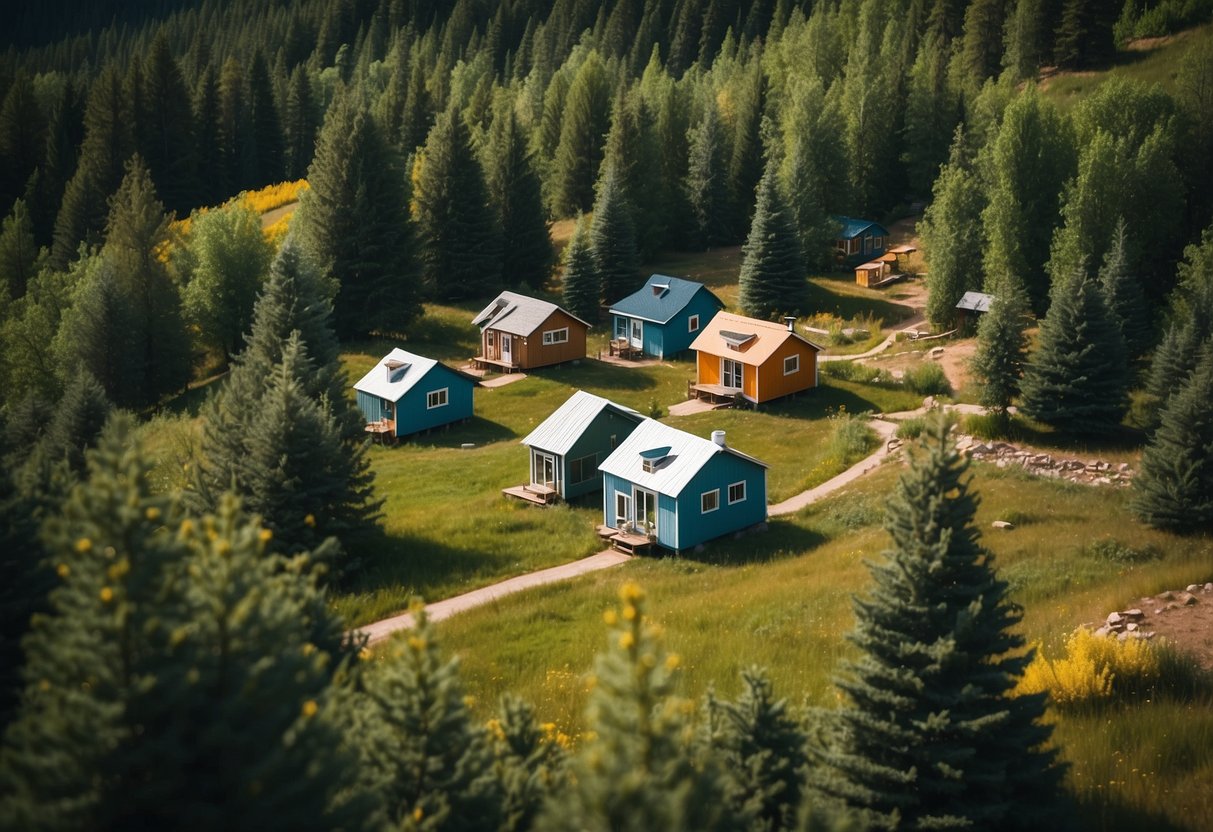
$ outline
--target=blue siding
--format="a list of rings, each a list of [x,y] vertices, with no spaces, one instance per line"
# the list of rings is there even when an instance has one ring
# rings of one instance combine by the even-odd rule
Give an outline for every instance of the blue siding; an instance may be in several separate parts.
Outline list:
[[[700,471],[685,488],[679,499],[679,548],[686,549],[715,538],[735,532],[764,521],[767,513],[766,492],[766,470],[760,466],[730,454],[717,454]],[[719,489],[719,508],[707,514],[701,513],[701,497],[703,492]],[[746,481],[746,499],[731,506],[728,503],[728,485],[742,480]]]
[[[397,402],[396,435],[403,436],[470,418],[473,414],[473,392],[476,382],[461,375],[439,363]],[[427,409],[427,393],[448,387],[448,405]]]
[[[581,483],[573,483],[571,479],[571,461],[592,455],[596,456],[595,468],[605,460],[619,443],[623,442],[637,426],[639,419],[625,417],[609,409],[604,409],[584,430],[564,457],[558,457],[558,464],[562,466],[561,484],[564,492],[562,496],[567,500],[599,490],[602,486],[602,475],[598,474]],[[610,443],[612,434],[616,440],[615,444]]]
[[[393,418],[389,412],[390,404],[385,400],[362,391],[356,391],[357,404],[364,417],[365,421],[369,423],[378,421],[384,418]]]
[[[707,289],[700,289],[680,312],[676,313],[665,325],[646,320],[641,321],[643,326],[642,349],[646,354],[660,358],[669,358],[689,349],[693,340],[723,306]],[[623,315],[613,315],[612,330],[613,337],[630,337],[630,327],[631,317]],[[699,328],[693,332],[689,331],[689,318],[694,315],[700,315]]]

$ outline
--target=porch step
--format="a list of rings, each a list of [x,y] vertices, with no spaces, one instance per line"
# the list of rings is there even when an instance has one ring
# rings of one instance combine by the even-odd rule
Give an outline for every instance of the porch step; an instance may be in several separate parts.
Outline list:
[[[536,493],[525,486],[515,486],[502,489],[503,495],[519,499],[536,505],[545,506],[550,504],[549,500],[545,499],[543,495]]]

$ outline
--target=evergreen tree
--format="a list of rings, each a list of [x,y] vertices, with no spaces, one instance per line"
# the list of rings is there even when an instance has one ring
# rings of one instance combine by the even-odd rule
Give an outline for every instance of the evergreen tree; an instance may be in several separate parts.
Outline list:
[[[867,564],[876,585],[869,596],[855,599],[856,627],[850,637],[860,651],[859,659],[844,663],[845,675],[836,682],[853,704],[823,715],[831,745],[819,756],[826,767],[816,779],[819,791],[855,809],[864,828],[963,828],[1030,829],[1049,822],[1061,779],[1055,751],[1043,750],[1052,729],[1043,723],[1044,695],[1010,695],[1031,657],[1023,652],[1024,639],[1014,631],[1022,616],[994,567],[992,555],[981,547],[972,521],[978,504],[965,476],[969,462],[956,450],[947,421],[938,418],[927,427],[920,449],[889,501],[885,524],[894,544],[882,561]]]
[[[47,121],[37,101],[32,80],[25,72],[19,72],[9,85],[0,108],[0,212],[7,213],[15,200],[23,194],[29,177],[43,161],[46,144]]]
[[[617,94],[612,110],[610,131],[607,136],[600,175],[613,166],[621,176],[624,192],[633,211],[637,236],[637,248],[641,257],[648,258],[655,254],[661,246],[667,235],[665,209],[666,197],[661,168],[661,153],[657,143],[655,114],[650,111],[639,89],[635,87]]]
[[[982,283],[981,274],[974,261],[977,253],[982,250],[980,217],[984,204],[982,189],[977,178],[959,156],[964,136],[958,127],[951,160],[941,171],[934,187],[934,198],[924,214],[920,229],[924,252],[929,265],[927,277],[929,292],[926,315],[930,322],[941,329],[947,329],[954,319],[956,305],[966,291],[980,290]]]
[[[565,753],[556,736],[538,724],[532,707],[516,697],[506,693],[501,699],[498,716],[489,723],[495,761],[495,772],[503,793],[503,828],[521,830],[532,829],[545,801],[564,786]]]
[[[61,392],[54,342],[66,308],[71,306],[73,288],[95,268],[100,257],[90,256],[77,261],[70,272],[42,271],[28,284],[26,294],[11,305],[6,319],[0,320],[0,342],[6,346],[0,353],[0,402],[11,406],[30,396],[43,401],[54,401]]]
[[[865,213],[878,212],[884,207],[889,195],[889,186],[897,172],[896,124],[896,98],[898,85],[890,75],[894,67],[890,61],[872,61],[873,54],[888,54],[882,47],[882,33],[885,23],[882,0],[864,0],[860,8],[858,30],[849,51],[841,88],[844,139],[847,155],[851,200],[856,210]]]
[[[728,152],[727,143],[715,101],[709,98],[704,104],[703,119],[690,135],[689,161],[685,185],[687,202],[692,212],[692,241],[699,248],[710,248],[732,242],[734,238],[731,220],[733,212],[731,195],[729,191],[726,158]]]
[[[763,175],[763,137],[762,133],[764,90],[764,77],[759,60],[752,60],[749,66],[739,71],[741,75],[735,91],[732,153],[729,165],[729,182],[738,214],[735,227],[745,227],[753,216],[758,183]]]
[[[1121,5],[1113,0],[1064,0],[1059,24],[1054,34],[1054,59],[1059,67],[1074,69],[1097,64],[1113,56],[1116,48],[1113,31],[1114,25],[1121,10]]]
[[[1128,249],[1128,236],[1125,222],[1122,218],[1118,223],[1114,232],[1111,246],[1107,252],[1099,275],[1108,309],[1121,329],[1129,359],[1139,358],[1151,345],[1153,334],[1147,307],[1138,278],[1131,270]]]
[[[1026,359],[1026,341],[1025,332],[1028,310],[1027,298],[1018,280],[1013,277],[1004,277],[995,288],[995,295],[989,309],[980,319],[977,330],[977,349],[972,362],[972,368],[978,379],[980,404],[998,417],[1004,418],[1018,391]]]
[[[201,205],[218,205],[228,196],[225,151],[221,129],[220,93],[218,79],[214,69],[209,63],[198,79],[193,98],[193,117],[195,128],[195,157],[198,163],[199,199]]]
[[[224,171],[227,191],[241,191],[255,186],[255,138],[251,123],[251,112],[245,89],[245,72],[239,60],[234,56],[228,58],[221,68],[219,76],[219,132],[225,162]]]
[[[478,297],[496,290],[500,277],[502,241],[488,202],[488,193],[483,172],[473,150],[467,126],[457,109],[448,108],[437,120],[427,139],[416,176],[416,211],[422,244],[422,258],[425,279],[432,295],[442,300]]]
[[[419,313],[418,261],[414,227],[408,212],[408,182],[394,151],[385,143],[374,121],[345,93],[331,105],[316,144],[316,150],[308,176],[310,188],[302,194],[298,215],[293,222],[301,245],[336,289],[333,326],[342,339],[363,336],[372,332],[401,332]]]
[[[284,169],[283,131],[266,62],[262,53],[258,52],[254,57],[249,70],[247,100],[249,107],[249,122],[255,150],[255,178],[251,185],[258,186],[282,181]]]
[[[999,72],[1004,49],[1004,29],[1005,7],[1003,0],[975,0],[965,9],[960,55],[962,64],[967,75],[981,82]]]
[[[770,158],[758,189],[754,217],[747,240],[743,248],[743,259],[739,279],[739,304],[748,316],[766,319],[778,315],[799,310],[807,290],[807,282],[803,256],[792,211],[787,205],[778,183],[776,159]]]
[[[40,247],[49,247],[53,242],[56,216],[63,201],[66,186],[76,169],[78,152],[83,139],[84,102],[76,85],[68,80],[63,85],[61,92],[50,110],[44,163],[26,183],[27,202],[30,208],[36,244]]]
[[[24,201],[19,199],[13,204],[13,208],[0,227],[0,308],[7,306],[8,301],[19,298],[25,294],[27,284],[33,276],[37,254],[32,223]]]
[[[585,742],[571,765],[571,783],[545,809],[536,826],[542,830],[625,829],[703,830],[744,828],[748,818],[735,816],[718,798],[722,784],[719,770],[709,759],[697,767],[689,746],[690,732],[684,713],[689,709],[673,696],[679,673],[679,658],[665,650],[657,628],[646,620],[643,591],[631,582],[620,588],[621,610],[607,612],[607,621],[611,628],[608,650],[597,657],[586,719],[593,738]]]
[[[572,235],[563,254],[562,289],[562,301],[564,308],[574,315],[588,322],[595,322],[599,316],[601,299],[603,295],[601,278],[591,244],[587,220],[579,214]]]
[[[180,69],[169,48],[165,35],[161,32],[153,42],[146,63],[144,92],[146,104],[147,130],[145,152],[145,160],[161,198],[169,210],[183,214],[197,204],[199,185],[196,177],[199,173],[191,99]],[[212,172],[202,169],[202,176],[209,176]]]
[[[184,314],[197,328],[200,340],[220,351],[227,362],[242,348],[244,335],[249,329],[258,292],[267,275],[274,251],[262,232],[260,217],[251,207],[238,201],[195,216],[190,229],[189,248],[194,265],[192,275],[183,292]]]
[[[909,74],[905,116],[906,128],[904,159],[911,187],[918,194],[928,194],[941,167],[948,159],[950,142],[961,113],[959,96],[953,89],[948,79],[949,49],[936,32],[930,31],[923,39]]]
[[[1135,514],[1147,525],[1179,532],[1198,532],[1213,529],[1213,340],[1207,340],[1197,362],[1196,369],[1167,401],[1162,411],[1160,424],[1143,453],[1139,471],[1133,481],[1135,496],[1132,506]]]
[[[590,241],[596,273],[600,283],[602,300],[608,304],[622,298],[635,290],[639,274],[639,268],[635,226],[631,206],[627,199],[620,172],[613,167],[605,170],[599,187],[590,234]]]
[[[1200,245],[1192,245],[1185,249],[1185,260],[1179,267],[1179,286],[1173,295],[1172,319],[1165,335],[1153,354],[1146,388],[1149,399],[1156,404],[1155,414],[1174,392],[1181,387],[1196,368],[1201,347],[1213,334],[1213,230],[1205,230]]]
[[[1032,418],[1076,434],[1095,435],[1118,425],[1126,410],[1128,379],[1123,336],[1118,325],[1109,313],[1099,284],[1081,269],[1056,288],[1049,312],[1041,324],[1037,345],[1026,368],[1021,387],[1023,412]]]
[[[1043,12],[1044,0],[1017,0],[1008,15],[1005,37],[1005,51],[1003,61],[1006,73],[1015,81],[1035,79],[1039,67],[1044,63],[1044,30]]]
[[[457,659],[443,659],[421,602],[411,605],[416,627],[388,656],[365,674],[363,692],[346,712],[362,756],[362,768],[374,791],[382,795],[389,828],[424,830],[474,830],[498,827],[503,807],[502,787],[495,776],[488,736],[468,712]]]
[[[295,180],[305,177],[313,156],[319,119],[310,80],[304,66],[295,66],[290,78],[288,95],[285,106],[283,121],[286,142],[285,153],[285,175],[288,180]]]
[[[551,176],[552,212],[559,217],[590,209],[595,193],[595,182],[603,157],[604,140],[609,128],[609,116],[611,104],[611,82],[606,68],[596,52],[591,52],[574,76],[562,103],[559,137],[555,150]]]
[[[488,146],[487,188],[503,241],[501,275],[507,284],[542,288],[550,278],[555,257],[543,205],[541,183],[534,167],[533,154],[528,150],[525,131],[520,122],[511,101],[504,99],[498,107],[489,136]]]
[[[348,655],[339,621],[330,614],[312,580],[300,573],[308,556],[289,561],[275,554],[270,534],[245,518],[235,501],[225,500],[218,515],[195,519],[185,516],[177,499],[152,488],[152,466],[129,419],[118,419],[107,430],[89,462],[90,475],[65,504],[63,518],[47,526],[47,548],[61,582],[51,594],[51,614],[36,620],[26,645],[26,689],[18,716],[5,733],[2,766],[7,787],[0,811],[5,827],[32,829],[221,827],[253,830],[283,822],[301,830],[368,823],[365,801],[358,797],[358,773],[340,747],[341,739],[328,715],[333,683]]]

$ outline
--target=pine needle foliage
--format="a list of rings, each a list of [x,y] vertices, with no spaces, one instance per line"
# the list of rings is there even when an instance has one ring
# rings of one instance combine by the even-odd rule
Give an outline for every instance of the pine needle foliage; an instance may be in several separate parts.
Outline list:
[[[1129,244],[1126,222],[1121,218],[1113,234],[1111,246],[1106,253],[1099,275],[1108,308],[1122,333],[1128,358],[1137,359],[1152,345],[1153,335],[1148,306],[1138,277],[1132,269],[1128,250]]]
[[[926,427],[917,450],[889,502],[886,525],[893,544],[880,561],[867,563],[875,585],[867,596],[854,599],[856,627],[849,637],[859,650],[859,658],[845,663],[837,684],[851,705],[822,714],[828,745],[819,755],[822,768],[813,778],[822,796],[843,802],[857,812],[863,828],[886,829],[974,828],[1029,829],[1048,821],[1061,776],[1052,751],[1042,750],[1052,730],[1042,723],[1044,696],[1011,696],[1031,656],[1024,653],[1024,639],[1014,631],[1023,613],[1009,598],[1007,582],[998,577],[991,554],[982,548],[972,521],[978,504],[966,477],[969,462],[956,450],[947,420],[938,417]]]
[[[757,199],[750,231],[743,249],[743,260],[739,277],[740,305],[747,315],[764,319],[799,310],[804,301],[808,283],[796,220],[780,188],[777,159],[771,158],[768,162],[757,191]]]
[[[1027,357],[1027,343],[1025,333],[1028,311],[1027,295],[1018,280],[1007,276],[999,283],[989,309],[979,320],[977,332],[977,348],[971,365],[978,382],[980,404],[999,417],[1005,417],[1008,408],[1018,394],[1023,370]]]
[[[634,291],[639,279],[639,259],[636,238],[636,231],[632,206],[628,200],[621,174],[613,165],[605,169],[599,186],[590,233],[590,243],[601,287],[601,299],[609,305]]]
[[[600,299],[602,295],[602,281],[591,244],[587,218],[579,216],[563,256],[562,289],[562,299],[564,308],[576,316],[586,321],[593,322],[597,320],[600,310]]]

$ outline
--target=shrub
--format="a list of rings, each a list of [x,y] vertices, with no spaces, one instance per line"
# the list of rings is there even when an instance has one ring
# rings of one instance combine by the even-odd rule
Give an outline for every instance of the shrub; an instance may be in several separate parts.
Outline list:
[[[823,371],[827,376],[842,380],[860,383],[878,383],[887,381],[887,375],[882,369],[869,365],[853,361],[831,361],[820,364]]]
[[[832,425],[830,440],[831,453],[836,458],[845,462],[862,457],[871,451],[877,443],[876,433],[868,426],[865,417],[849,414],[844,409],[829,417]]]
[[[927,422],[926,418],[919,416],[901,422],[896,432],[896,437],[906,441],[918,438],[921,434],[926,426]]]
[[[917,366],[906,370],[903,379],[903,383],[906,388],[920,395],[942,395],[951,393],[951,387],[941,366],[933,362],[923,362]]]
[[[1130,565],[1159,559],[1160,553],[1152,545],[1139,549],[1129,546],[1111,538],[1106,538],[1091,543],[1084,547],[1084,553],[1104,561],[1114,564]]]
[[[1011,420],[1002,414],[990,414],[973,414],[966,417],[963,423],[964,432],[986,440],[1004,439],[1009,438],[1011,431]]]

